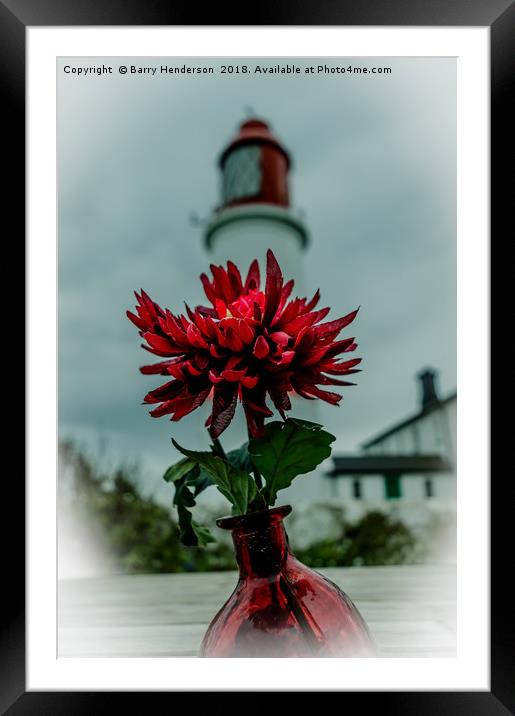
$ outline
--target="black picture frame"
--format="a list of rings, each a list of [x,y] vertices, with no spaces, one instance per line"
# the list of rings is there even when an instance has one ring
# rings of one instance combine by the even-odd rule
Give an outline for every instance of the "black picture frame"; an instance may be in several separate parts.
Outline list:
[[[4,127],[4,176],[9,180],[3,192],[4,222],[13,217],[12,226],[3,246],[17,247],[24,261],[25,169],[25,39],[28,26],[163,25],[256,25],[465,26],[489,26],[491,34],[491,157],[492,261],[507,243],[513,202],[512,155],[514,118],[509,106],[509,83],[515,77],[515,4],[510,0],[362,0],[350,3],[317,0],[269,2],[235,8],[214,3],[204,9],[195,4],[179,5],[167,0],[0,0],[0,73]],[[504,716],[515,713],[514,611],[509,584],[509,546],[512,542],[512,528],[508,513],[513,503],[513,481],[507,468],[491,486],[491,691],[401,692],[339,692],[340,705],[346,709],[359,698],[359,706],[398,716],[424,715]],[[177,693],[75,692],[25,691],[25,488],[21,473],[4,467],[3,495],[5,508],[2,522],[3,546],[3,610],[0,637],[0,711],[11,715],[32,714],[70,715],[107,713],[121,707],[121,699],[130,699],[131,708],[146,710],[157,706],[157,700],[176,698]],[[14,297],[4,294],[4,302],[10,305],[7,332],[16,329],[16,351],[19,345],[21,302],[19,288]],[[258,693],[246,707],[255,711],[269,708],[266,693]],[[21,404],[19,380],[15,380],[11,405]],[[492,449],[507,443],[500,431],[491,437]],[[501,304],[508,287],[503,283],[494,297]],[[5,164],[5,150],[12,151],[12,160]],[[198,693],[192,705],[207,694]]]

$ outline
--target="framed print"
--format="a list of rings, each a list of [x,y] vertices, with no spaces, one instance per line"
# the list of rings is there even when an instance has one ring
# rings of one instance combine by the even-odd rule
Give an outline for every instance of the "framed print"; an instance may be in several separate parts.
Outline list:
[[[220,16],[197,25],[163,5],[95,6],[13,2],[2,2],[2,70],[14,156],[6,206],[26,204],[27,346],[27,482],[7,482],[10,508],[17,519],[6,535],[8,604],[2,641],[2,707],[9,713],[76,713],[112,709],[127,692],[197,692],[338,691],[346,700],[365,699],[392,713],[510,713],[515,707],[506,563],[508,485],[491,483],[489,425],[489,216],[501,237],[506,186],[495,179],[507,157],[506,89],[513,70],[514,6],[426,5],[418,12],[402,3],[386,12],[380,3],[346,9],[282,8],[280,19],[265,5],[258,23]],[[263,560],[233,534],[240,577],[229,532],[245,512],[278,511],[293,504],[283,548],[300,572],[281,571],[280,594],[263,601],[263,585],[274,582]],[[287,449],[301,467],[281,479],[267,465],[265,439],[273,444],[272,412],[278,405],[280,426],[311,446],[301,454]],[[355,608],[375,648],[362,654],[349,650],[348,631],[337,647],[329,614],[342,590],[345,609]],[[152,354],[142,371],[138,333]],[[233,623],[246,649],[231,651]],[[345,362],[327,362],[336,350],[354,352]],[[304,654],[292,634],[316,640]],[[336,589],[320,608],[320,585]],[[301,575],[310,604],[296,592]],[[291,300],[285,287],[290,276],[297,280]],[[252,651],[259,629],[264,651]],[[255,402],[261,384],[269,402]],[[490,202],[489,158],[494,159]],[[225,602],[222,621],[213,619]]]

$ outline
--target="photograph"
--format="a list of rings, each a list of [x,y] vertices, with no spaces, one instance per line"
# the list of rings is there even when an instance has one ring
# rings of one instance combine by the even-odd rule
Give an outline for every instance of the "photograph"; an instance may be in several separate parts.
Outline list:
[[[57,495],[57,658],[115,657],[454,659],[457,655],[457,528],[463,503],[457,501],[457,58],[453,56],[271,56],[77,56],[56,57],[58,446]]]
[[[20,248],[25,272],[24,477],[11,470],[4,481],[5,602],[0,635],[0,712],[6,716],[108,714],[120,709],[172,708],[183,691],[205,699],[257,693],[249,709],[261,712],[274,694],[336,692],[344,708],[378,710],[391,716],[505,716],[515,708],[510,570],[512,480],[494,467],[495,446],[510,440],[492,432],[494,378],[506,385],[506,373],[496,369],[490,331],[510,282],[492,282],[494,259],[510,244],[512,136],[510,78],[514,73],[515,0],[432,2],[260,4],[256,9],[197,8],[167,2],[56,0],[0,0],[0,92],[4,109],[7,180],[3,195],[10,248]]]

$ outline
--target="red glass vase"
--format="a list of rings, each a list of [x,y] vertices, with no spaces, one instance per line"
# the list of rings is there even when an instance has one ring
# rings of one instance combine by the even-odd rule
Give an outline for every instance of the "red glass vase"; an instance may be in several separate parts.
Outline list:
[[[239,571],[239,580],[233,593],[214,618],[205,634],[200,651],[201,657],[354,657],[373,656],[375,651],[373,641],[365,622],[348,596],[331,581],[299,562],[291,552],[283,522],[284,517],[291,512],[291,506],[283,506],[263,511],[217,520],[218,527],[232,531]]]

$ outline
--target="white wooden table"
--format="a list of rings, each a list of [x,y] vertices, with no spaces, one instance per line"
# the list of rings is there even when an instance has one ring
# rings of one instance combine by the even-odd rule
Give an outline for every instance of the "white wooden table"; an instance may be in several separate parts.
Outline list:
[[[207,625],[236,585],[237,576],[235,572],[154,575],[124,575],[59,581],[58,624],[58,657],[155,657],[196,656]],[[379,648],[379,657],[454,657],[456,648],[455,565],[414,566],[335,568],[318,570],[339,585],[353,600],[369,625]]]

